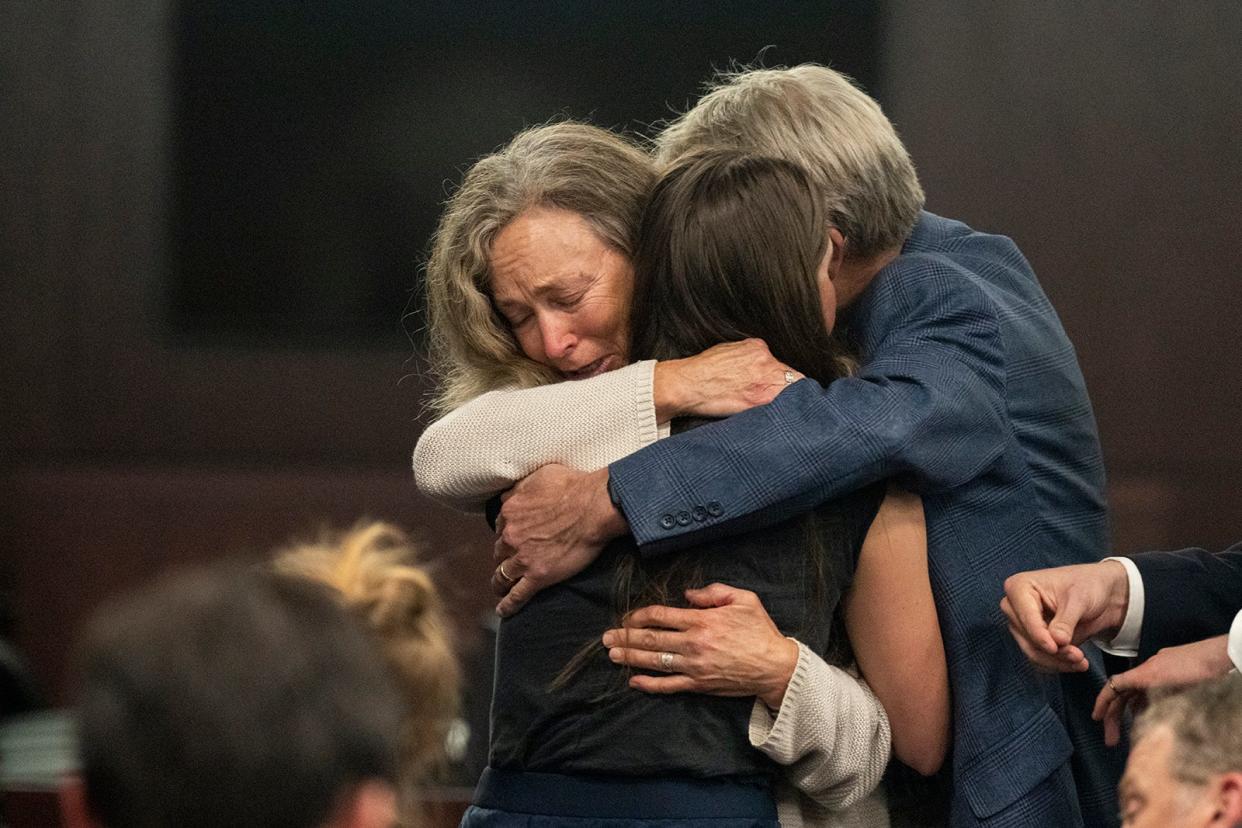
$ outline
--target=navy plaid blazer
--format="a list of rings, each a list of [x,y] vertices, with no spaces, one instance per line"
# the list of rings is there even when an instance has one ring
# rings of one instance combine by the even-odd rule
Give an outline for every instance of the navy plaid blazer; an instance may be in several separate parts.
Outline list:
[[[955,826],[1034,826],[1117,825],[1116,786],[1125,758],[1124,750],[1107,750],[1088,713],[1105,676],[1096,653],[1090,673],[1051,678],[1035,673],[1012,641],[999,608],[1004,579],[1017,571],[1098,560],[1108,547],[1104,470],[1094,417],[1074,350],[1029,264],[1009,238],[974,232],[964,225],[925,212],[898,257],[881,271],[849,310],[846,322],[863,360],[859,374],[822,387],[809,379],[795,383],[770,404],[662,441],[610,465],[612,490],[644,554],[656,554],[782,520],[874,481],[892,478],[922,493],[928,529],[930,574],[946,647],[954,707],[953,790],[949,822]]]

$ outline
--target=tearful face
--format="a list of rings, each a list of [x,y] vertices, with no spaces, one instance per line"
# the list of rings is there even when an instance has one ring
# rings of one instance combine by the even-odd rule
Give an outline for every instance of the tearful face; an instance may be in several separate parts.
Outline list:
[[[628,361],[628,325],[634,270],[625,256],[604,242],[586,220],[574,212],[552,207],[532,207],[521,214],[498,232],[491,249],[491,294],[494,305],[507,322],[522,352],[534,361],[554,369],[567,379],[587,378],[625,365]]]

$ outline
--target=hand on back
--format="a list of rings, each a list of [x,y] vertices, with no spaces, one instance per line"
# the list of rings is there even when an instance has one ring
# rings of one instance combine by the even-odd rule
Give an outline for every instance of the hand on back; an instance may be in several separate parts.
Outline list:
[[[622,628],[606,631],[602,640],[614,662],[635,668],[667,674],[658,676],[635,674],[629,680],[630,687],[653,694],[694,692],[725,696],[757,696],[773,709],[779,708],[798,661],[798,645],[779,631],[754,592],[718,583],[685,591],[692,608],[687,609],[658,605],[644,607],[626,615]]]
[[[607,493],[607,468],[592,472],[580,472],[558,464],[541,467],[502,495],[503,506],[497,519],[494,555],[497,565],[492,581],[494,591],[502,598],[496,609],[501,616],[513,615],[540,590],[574,576],[592,562],[607,541],[628,531],[624,519],[612,504]]]

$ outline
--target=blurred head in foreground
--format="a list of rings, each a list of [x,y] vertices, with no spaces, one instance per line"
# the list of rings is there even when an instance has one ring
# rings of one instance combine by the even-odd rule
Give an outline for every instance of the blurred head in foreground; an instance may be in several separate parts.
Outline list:
[[[1123,824],[1128,828],[1207,828],[1234,828],[1242,825],[1242,676],[1233,674],[1157,698],[1136,721],[1132,736],[1133,746],[1120,788]]]
[[[419,554],[402,530],[388,523],[362,523],[344,533],[327,533],[314,542],[295,544],[277,553],[274,563],[276,572],[327,586],[341,604],[374,635],[403,700],[403,722],[400,732],[402,811],[412,823],[417,809],[414,799],[415,786],[442,757],[446,734],[457,712],[460,671],[449,626],[437,590],[427,571],[416,563]]]
[[[372,639],[322,585],[237,566],[221,566],[177,575],[101,608],[90,625],[80,654],[79,743],[82,778],[66,785],[61,799],[68,826],[186,826],[391,826],[396,815],[401,700],[391,676]]]

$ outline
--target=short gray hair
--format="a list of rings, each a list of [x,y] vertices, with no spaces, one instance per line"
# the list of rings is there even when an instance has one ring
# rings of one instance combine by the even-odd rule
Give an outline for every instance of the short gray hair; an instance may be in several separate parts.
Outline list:
[[[783,158],[806,167],[824,196],[827,217],[848,240],[847,252],[853,257],[867,257],[900,246],[913,229],[925,199],[909,154],[877,102],[860,90],[846,75],[813,63],[785,69],[749,69],[720,73],[694,108],[669,124],[656,139],[656,160],[664,166],[687,154],[707,149],[730,148]]]
[[[567,120],[526,129],[502,149],[475,162],[444,207],[426,270],[427,307],[431,366],[440,383],[431,406],[443,415],[486,391],[508,386],[530,387],[558,380],[554,371],[527,358],[518,347],[506,323],[493,308],[490,295],[490,248],[497,234],[524,211],[535,206],[557,207],[580,215],[605,244],[632,260],[644,205],[656,178],[652,158],[634,143],[606,129]]]
[[[1175,740],[1170,772],[1182,782],[1201,785],[1217,774],[1242,771],[1242,676],[1234,673],[1178,691],[1155,696],[1150,705],[1135,721],[1131,738],[1136,742],[1163,726],[1169,728]]]

